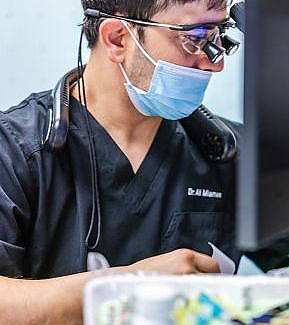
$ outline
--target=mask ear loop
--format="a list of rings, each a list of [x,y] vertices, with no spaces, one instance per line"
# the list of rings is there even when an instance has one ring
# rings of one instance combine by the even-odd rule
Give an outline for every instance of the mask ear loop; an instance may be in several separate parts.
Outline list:
[[[119,66],[124,77],[126,82],[126,84],[132,85],[127,75],[127,74],[124,69],[121,62],[120,64],[119,62]]]
[[[127,22],[121,20],[122,23],[125,27],[131,36],[137,46],[144,56],[155,66],[157,65],[157,63],[145,50],[139,42],[135,35],[134,34],[129,27]]]

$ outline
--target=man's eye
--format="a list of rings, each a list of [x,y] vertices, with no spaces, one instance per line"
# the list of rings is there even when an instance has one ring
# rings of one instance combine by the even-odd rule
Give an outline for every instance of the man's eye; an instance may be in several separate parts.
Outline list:
[[[185,38],[186,40],[195,44],[197,44],[202,43],[205,39],[205,37],[196,35],[186,35]]]

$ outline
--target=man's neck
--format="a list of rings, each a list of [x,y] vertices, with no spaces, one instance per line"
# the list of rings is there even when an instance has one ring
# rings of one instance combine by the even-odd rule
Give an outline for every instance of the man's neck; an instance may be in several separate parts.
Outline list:
[[[129,99],[124,86],[124,81],[114,75],[107,75],[112,71],[107,71],[88,64],[84,73],[85,89],[87,107],[92,116],[104,127],[114,141],[128,158],[134,171],[137,171],[145,157],[154,139],[161,122],[161,118],[157,117],[147,117],[141,114],[132,104]],[[78,98],[78,89],[76,85],[72,91],[72,95]],[[99,71],[96,75],[95,71]]]

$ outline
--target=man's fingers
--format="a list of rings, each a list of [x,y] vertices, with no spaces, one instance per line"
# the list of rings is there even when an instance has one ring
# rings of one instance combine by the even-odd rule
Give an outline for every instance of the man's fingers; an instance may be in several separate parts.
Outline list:
[[[197,271],[201,273],[219,273],[220,271],[220,269],[218,263],[209,256],[207,255],[195,252],[194,260],[194,264]]]

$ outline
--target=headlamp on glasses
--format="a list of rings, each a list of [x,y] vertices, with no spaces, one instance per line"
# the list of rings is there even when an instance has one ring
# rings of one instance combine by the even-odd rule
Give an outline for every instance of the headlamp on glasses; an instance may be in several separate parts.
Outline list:
[[[144,27],[149,26],[162,27],[179,32],[179,37],[183,48],[187,53],[197,55],[201,52],[205,52],[211,62],[216,63],[220,61],[223,58],[224,54],[230,55],[236,52],[240,43],[231,38],[225,34],[227,29],[236,27],[236,23],[227,20],[219,24],[202,24],[180,25],[176,25],[146,20],[140,20],[118,15],[108,14],[95,9],[87,8],[84,13],[85,17],[93,17],[97,19],[106,18],[112,18],[121,20],[142,26]]]

